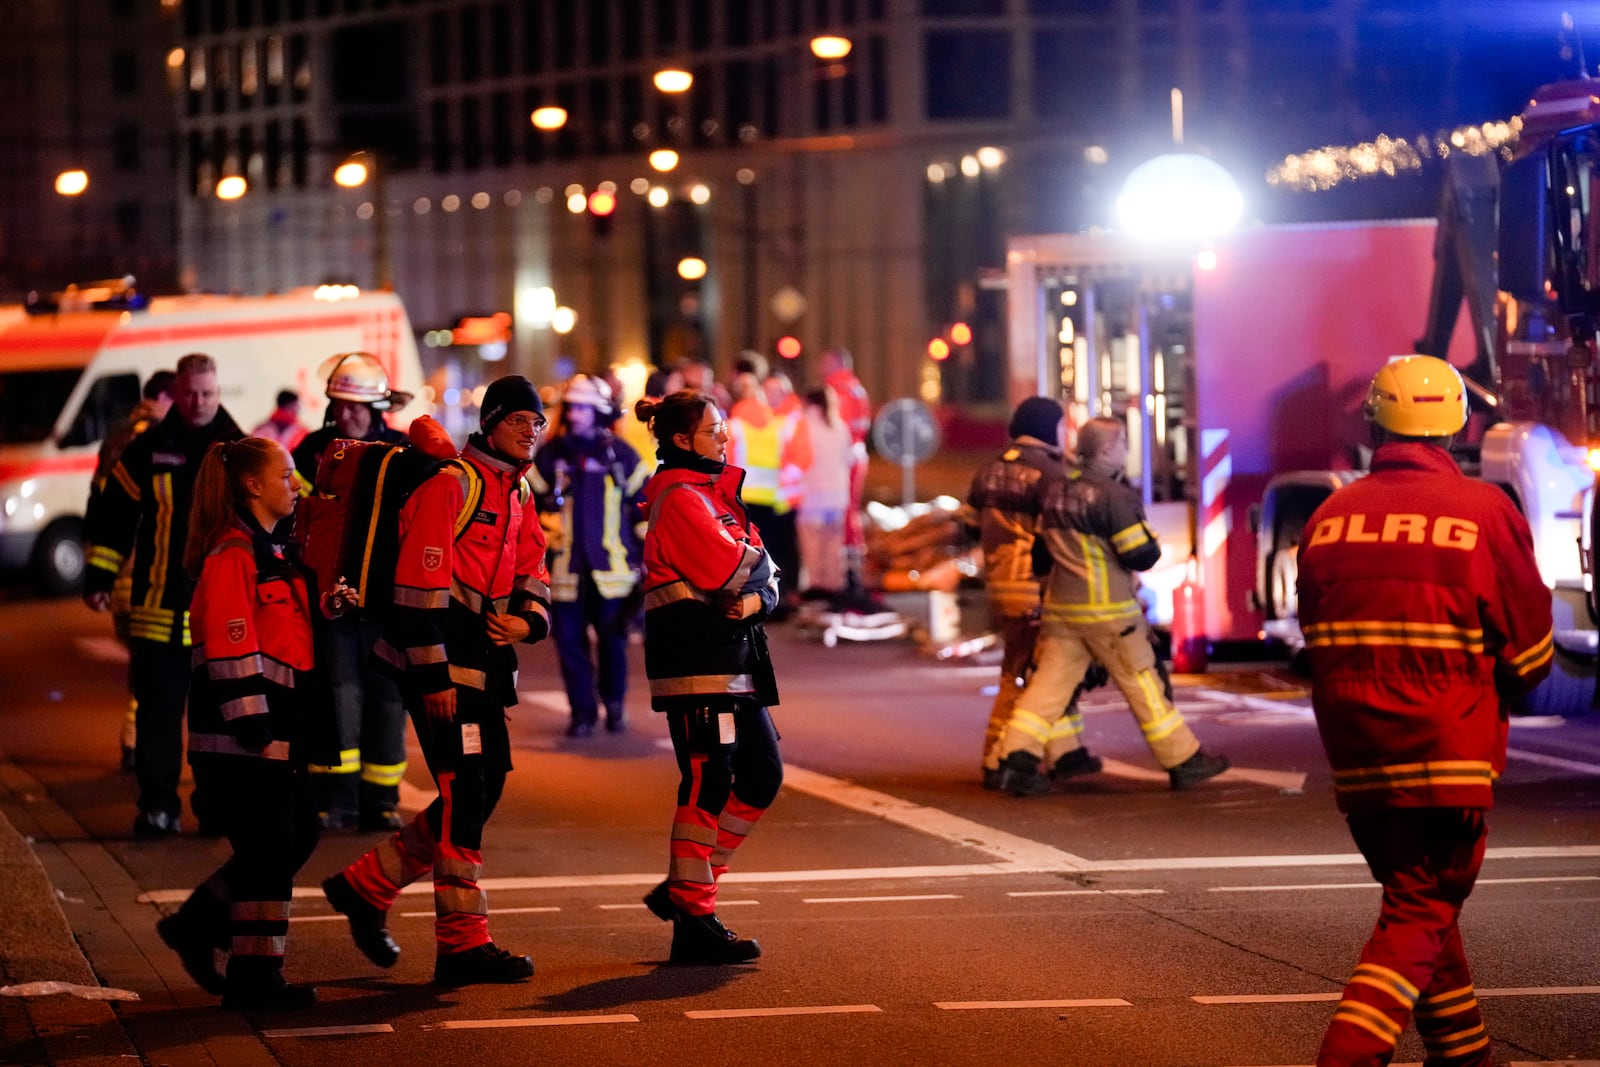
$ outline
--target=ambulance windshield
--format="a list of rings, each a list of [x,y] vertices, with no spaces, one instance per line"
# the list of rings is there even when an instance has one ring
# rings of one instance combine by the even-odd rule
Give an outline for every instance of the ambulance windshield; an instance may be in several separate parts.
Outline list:
[[[57,368],[42,370],[15,371],[0,373],[0,445],[41,442],[48,438],[82,372],[82,368]]]

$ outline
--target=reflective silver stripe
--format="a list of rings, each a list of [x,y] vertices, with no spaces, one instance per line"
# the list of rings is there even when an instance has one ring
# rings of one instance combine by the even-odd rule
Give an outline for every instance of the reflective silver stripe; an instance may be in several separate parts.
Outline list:
[[[658,587],[647,592],[644,599],[644,606],[647,611],[683,600],[691,599],[710,604],[710,598],[684,580],[680,579]]]
[[[285,688],[291,689],[295,688],[295,669],[285,662],[263,655],[263,673],[267,680]]]
[[[509,596],[490,599],[487,595],[464,584],[458,579],[454,579],[451,584],[448,595],[477,615],[485,610],[485,605],[491,605],[497,613],[504,614],[509,606]]]
[[[719,829],[741,836],[747,836],[755,824],[754,820],[747,820],[730,814],[725,811],[719,816],[718,823]]]
[[[445,647],[441,644],[424,646],[414,646],[405,650],[405,660],[411,665],[419,665],[441,663],[446,662],[447,658]]]
[[[390,837],[373,850],[377,857],[383,874],[394,887],[404,886],[410,880],[406,877],[405,866],[405,853],[396,837]]]
[[[230,904],[230,918],[235,921],[288,921],[291,913],[291,902],[286,900],[272,901],[235,901]]]
[[[723,585],[722,589],[728,591],[738,591],[744,586],[756,564],[761,560],[762,550],[746,543],[742,547],[744,554],[744,558],[730,579]]]
[[[655,696],[673,696],[718,693],[749,693],[754,691],[753,678],[749,674],[686,676],[650,680],[651,693]]]
[[[261,751],[253,751],[245,748],[234,738],[228,735],[190,733],[188,747],[190,752],[232,755],[279,760],[288,760],[290,753],[289,741],[272,741]]]
[[[450,665],[448,669],[450,679],[453,683],[480,690],[486,690],[486,672],[479,670]]]
[[[287,936],[233,935],[231,942],[231,951],[234,956],[265,957],[282,957],[285,953]]]
[[[488,907],[486,894],[480,890],[436,885],[434,891],[436,914],[440,916],[453,913],[487,916]]]
[[[385,639],[380,639],[374,646],[373,652],[375,656],[396,669],[404,670],[408,667],[406,654],[395,647]]]
[[[716,845],[718,833],[717,827],[690,823],[674,822],[671,829],[671,839],[676,840],[684,840],[706,845]]]
[[[669,880],[682,881],[700,884],[711,884],[713,880],[711,865],[707,859],[691,857],[672,857],[669,866]]]
[[[260,694],[252,694],[241,698],[223,702],[220,707],[220,712],[224,721],[230,722],[247,716],[268,714],[269,710],[266,698]]]
[[[263,674],[263,667],[260,653],[252,653],[245,656],[226,659],[205,659],[208,677],[214,680],[236,680]],[[197,658],[204,659],[203,646],[195,651]]]
[[[469,882],[476,882],[482,871],[482,864],[451,856],[436,856],[434,870],[435,878],[450,877]]]
[[[450,596],[449,591],[445,589],[421,589],[413,587],[396,585],[393,595],[393,601],[396,606],[427,610],[447,608]]]
[[[539,599],[548,600],[552,591],[550,585],[532,576],[522,576],[517,578],[513,586],[514,591],[528,593]]]

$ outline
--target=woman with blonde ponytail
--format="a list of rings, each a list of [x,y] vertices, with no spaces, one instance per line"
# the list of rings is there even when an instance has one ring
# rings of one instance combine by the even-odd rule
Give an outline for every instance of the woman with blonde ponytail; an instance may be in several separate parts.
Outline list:
[[[197,582],[191,608],[194,671],[189,696],[189,758],[197,784],[216,798],[234,855],[157,928],[199,985],[222,996],[224,1006],[241,1009],[309,1007],[316,999],[312,987],[288,985],[281,974],[294,876],[316,845],[318,825],[307,772],[312,738],[329,730],[328,686],[314,670],[313,614],[306,572],[287,557],[271,531],[292,514],[297,499],[292,458],[281,444],[258,437],[213,445],[202,461],[195,485],[183,564]],[[225,945],[230,953],[224,974],[216,969],[214,950]]]

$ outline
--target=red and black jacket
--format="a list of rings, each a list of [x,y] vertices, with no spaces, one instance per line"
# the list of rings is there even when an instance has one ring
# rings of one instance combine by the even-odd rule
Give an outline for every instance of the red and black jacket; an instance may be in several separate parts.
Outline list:
[[[550,598],[545,541],[524,477],[528,464],[517,464],[489,451],[475,434],[456,463],[443,467],[413,492],[400,512],[400,542],[393,601],[374,655],[400,674],[405,686],[420,694],[444,692],[454,686],[486,692],[504,706],[515,705],[515,650],[490,643],[485,619],[490,614],[516,614],[530,623],[529,644],[548,635]],[[463,505],[476,488],[474,480],[482,484],[478,508],[464,514]]]

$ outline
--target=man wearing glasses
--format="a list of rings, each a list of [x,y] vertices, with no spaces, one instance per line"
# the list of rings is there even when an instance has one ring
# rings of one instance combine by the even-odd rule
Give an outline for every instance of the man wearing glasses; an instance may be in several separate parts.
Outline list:
[[[532,960],[496,946],[489,934],[486,896],[479,886],[483,827],[500,797],[511,764],[506,709],[515,704],[516,641],[537,642],[549,633],[549,590],[544,539],[525,478],[547,423],[535,385],[522,376],[507,376],[488,385],[480,412],[480,432],[471,436],[460,457],[424,481],[402,508],[394,602],[375,652],[396,674],[439,796],[408,825],[322,885],[331,905],[349,919],[356,946],[378,966],[391,967],[401,951],[386,930],[386,914],[404,885],[432,872],[436,909],[436,982],[447,986],[525,980],[534,973]]]

